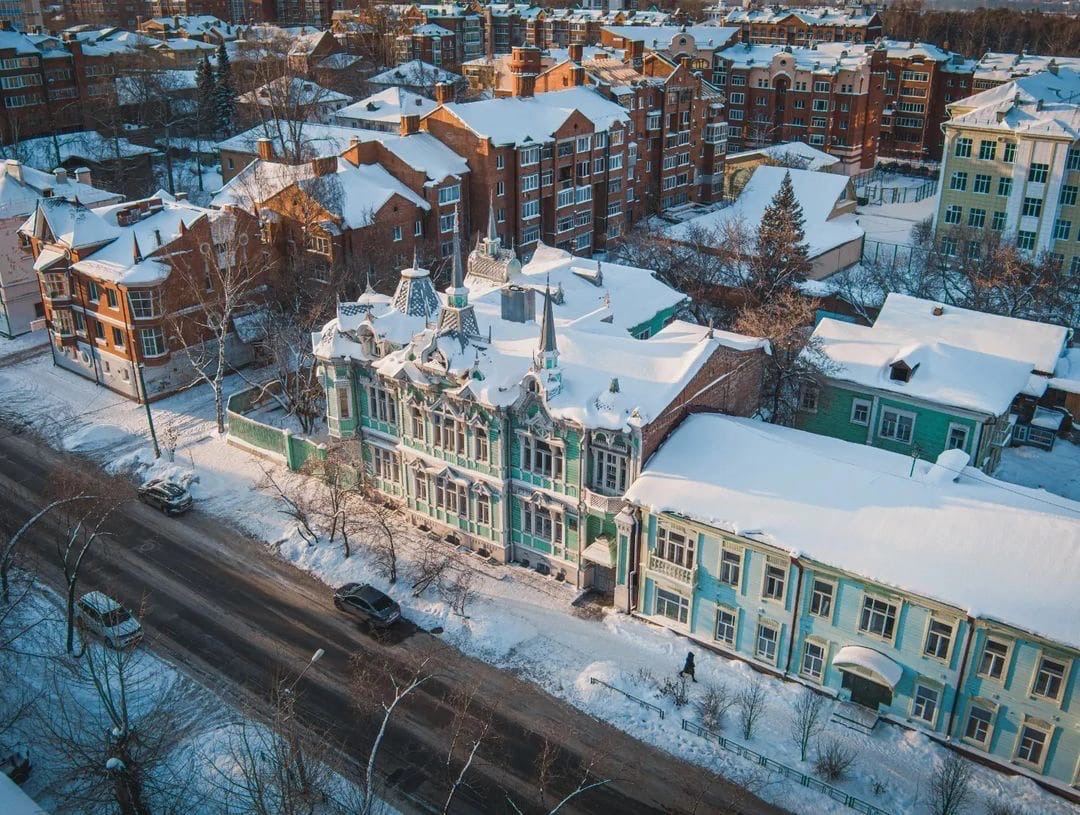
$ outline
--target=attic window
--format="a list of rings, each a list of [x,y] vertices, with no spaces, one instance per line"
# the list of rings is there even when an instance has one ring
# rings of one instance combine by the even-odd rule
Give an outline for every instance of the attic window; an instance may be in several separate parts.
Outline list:
[[[917,363],[913,368],[903,361],[897,361],[890,366],[890,380],[900,382],[909,382],[913,374],[918,367]]]

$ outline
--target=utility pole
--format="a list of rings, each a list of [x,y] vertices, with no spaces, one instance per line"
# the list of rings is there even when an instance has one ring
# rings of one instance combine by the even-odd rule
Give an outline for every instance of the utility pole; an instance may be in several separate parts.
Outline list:
[[[140,362],[136,366],[140,388],[142,392],[142,398],[147,418],[154,450],[155,458],[161,458],[160,449],[157,438],[144,377],[143,372],[144,364]]]

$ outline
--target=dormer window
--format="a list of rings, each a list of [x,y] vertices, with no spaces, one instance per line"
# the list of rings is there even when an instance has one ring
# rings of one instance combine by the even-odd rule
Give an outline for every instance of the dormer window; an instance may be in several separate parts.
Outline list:
[[[901,360],[890,365],[890,380],[904,383],[909,382],[912,376],[917,369],[919,365],[910,366],[905,362]]]

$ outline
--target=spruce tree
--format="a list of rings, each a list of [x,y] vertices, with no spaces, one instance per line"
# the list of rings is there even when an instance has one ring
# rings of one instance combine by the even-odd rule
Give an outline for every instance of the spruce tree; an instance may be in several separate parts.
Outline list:
[[[806,278],[812,269],[805,240],[803,211],[795,195],[789,170],[784,175],[779,188],[763,215],[757,231],[755,256],[750,264],[750,278],[748,283],[755,301],[762,302],[769,300],[779,290]]]
[[[236,95],[231,76],[231,68],[224,41],[218,47],[216,55],[217,67],[215,76],[214,105],[215,116],[218,128],[226,136],[231,135],[236,106]]]
[[[200,138],[212,134],[216,129],[216,79],[208,56],[204,52],[203,57],[196,70],[197,106],[197,120],[198,134]]]

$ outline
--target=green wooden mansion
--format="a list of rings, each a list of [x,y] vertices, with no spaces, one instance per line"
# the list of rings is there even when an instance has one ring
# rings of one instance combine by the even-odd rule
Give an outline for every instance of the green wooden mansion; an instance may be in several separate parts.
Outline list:
[[[392,298],[369,290],[355,302],[340,304],[337,317],[312,338],[327,394],[329,432],[354,449],[377,488],[399,501],[415,522],[504,562],[519,561],[577,584],[612,591],[618,557],[626,557],[633,522],[621,499],[649,455],[688,413],[702,411],[748,415],[757,407],[766,342],[676,320],[675,313],[686,299],[645,270],[576,257],[542,245],[525,267],[500,242],[493,223],[465,261],[456,236],[449,285],[440,296],[427,269],[405,268]]]
[[[805,430],[934,462],[944,450],[959,449],[968,454],[973,465],[989,473],[998,465],[1002,448],[1021,442],[1050,449],[1065,418],[1065,392],[1060,391],[1053,374],[1067,352],[1071,331],[1059,326],[977,312],[893,293],[888,296],[873,326],[863,326],[827,318],[820,321],[806,350],[821,365],[825,383],[801,392],[797,426]]]

